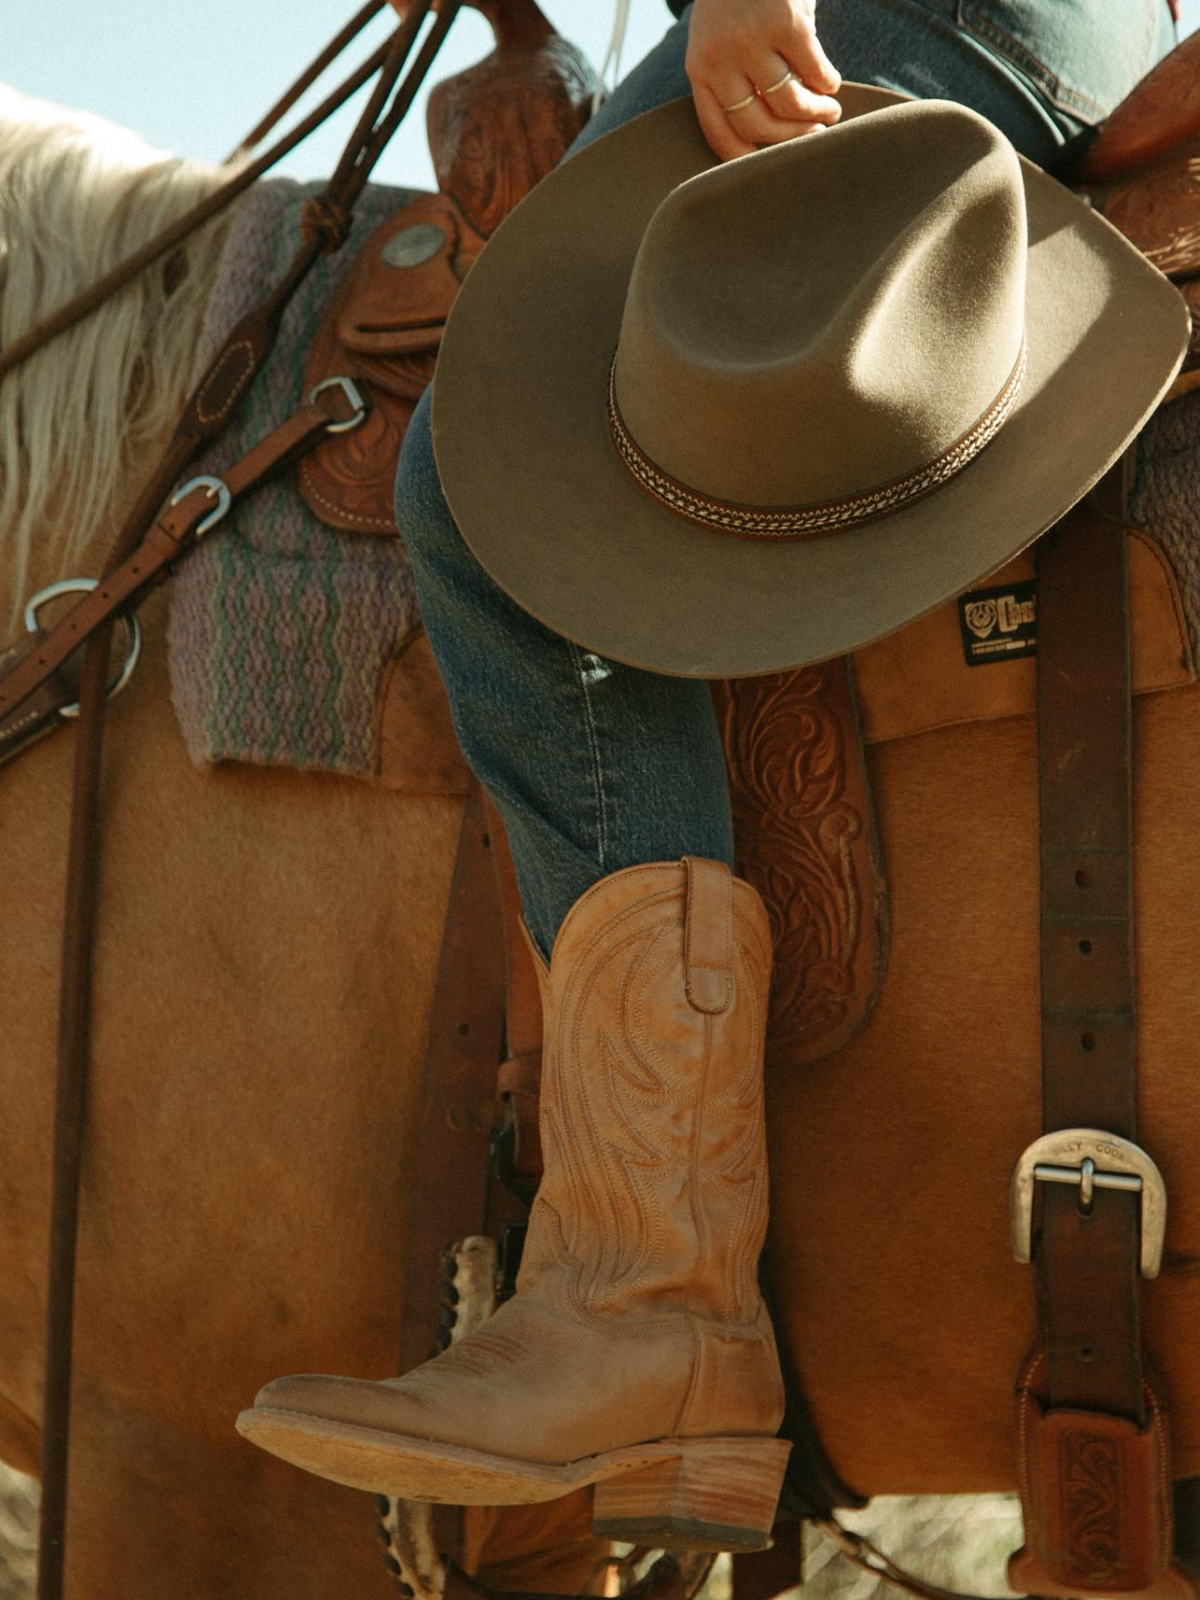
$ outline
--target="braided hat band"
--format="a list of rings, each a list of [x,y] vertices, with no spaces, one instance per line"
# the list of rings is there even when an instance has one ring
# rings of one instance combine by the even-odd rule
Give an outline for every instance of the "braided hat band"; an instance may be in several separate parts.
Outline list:
[[[608,415],[611,437],[619,457],[640,487],[668,510],[696,524],[738,537],[792,539],[862,525],[906,506],[944,485],[973,461],[1001,430],[1015,405],[1027,364],[1027,345],[1023,338],[1015,365],[996,398],[970,428],[929,463],[882,486],[854,496],[808,506],[770,507],[740,505],[700,494],[663,471],[639,447],[623,421],[616,395],[616,356],[609,370]]]

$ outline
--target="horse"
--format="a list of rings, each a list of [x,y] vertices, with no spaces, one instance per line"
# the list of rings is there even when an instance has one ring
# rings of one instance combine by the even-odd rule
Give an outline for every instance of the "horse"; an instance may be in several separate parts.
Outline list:
[[[402,1288],[397,1253],[409,1202],[404,1153],[411,1148],[431,990],[463,803],[457,794],[395,795],[358,780],[265,769],[195,767],[174,730],[167,680],[164,596],[145,606],[141,688],[112,719],[101,938],[76,1327],[68,1592],[98,1596],[275,1597],[367,1592],[382,1580],[364,1497],[300,1481],[237,1440],[231,1421],[251,1386],[280,1364],[351,1359],[365,1372],[387,1371],[396,1361]],[[64,575],[93,570],[183,399],[226,225],[217,222],[3,385],[5,549],[0,614],[19,620],[23,597]],[[5,771],[4,869],[11,874],[0,968],[8,992],[0,1073],[5,1098],[0,1309],[0,1458],[31,1474],[39,1463],[56,951],[72,741],[52,737]],[[0,103],[0,170],[6,266],[0,334],[6,341],[214,189],[227,175],[198,163],[168,159],[110,126],[9,94]],[[584,1534],[585,1568],[594,1567],[594,1542]]]
[[[383,1376],[395,1365],[403,1237],[420,1065],[462,797],[387,793],[356,779],[188,760],[168,700],[163,593],[143,607],[144,664],[113,714],[107,742],[102,903],[78,1293],[68,1589],[103,1599],[265,1600],[365,1593],[378,1578],[362,1496],[301,1475],[237,1439],[231,1420],[267,1377],[306,1369]],[[881,733],[867,746],[891,906],[891,947],[874,1012],[857,1037],[823,1062],[768,1069],[774,1305],[833,1464],[862,1494],[1003,1490],[1013,1486],[1012,1386],[1035,1332],[1030,1276],[1008,1256],[1006,1203],[1011,1163],[1039,1132],[1036,734],[1030,712]],[[217,223],[122,300],[61,339],[1,387],[0,613],[15,617],[32,588],[98,564],[109,524],[136,495],[140,472],[181,399],[220,240]],[[1190,979],[1200,867],[1200,686],[1192,680],[1136,703],[1139,989],[1144,1139],[1166,1175],[1172,1206],[1164,1273],[1147,1291],[1147,1336],[1171,1397],[1177,1474],[1200,1473],[1200,1376],[1188,1354],[1200,1300],[1200,1192],[1187,1145],[1200,1094],[1190,1055],[1200,1031],[1200,994]],[[0,1456],[26,1472],[38,1465],[55,996],[71,740],[58,735],[3,770],[0,1102]],[[159,158],[128,138],[8,96],[0,104],[0,209],[6,250],[0,337],[4,341],[219,180],[210,168]],[[1182,401],[1158,447],[1188,485],[1200,468],[1200,415]],[[1170,507],[1200,542],[1200,504],[1189,490]],[[564,1566],[539,1586],[573,1588]]]

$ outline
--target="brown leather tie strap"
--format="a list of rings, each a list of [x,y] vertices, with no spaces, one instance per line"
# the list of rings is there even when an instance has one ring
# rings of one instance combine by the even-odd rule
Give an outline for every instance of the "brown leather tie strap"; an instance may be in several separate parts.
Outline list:
[[[926,1581],[898,1566],[865,1536],[844,1527],[834,1518],[815,1518],[812,1524],[834,1543],[844,1557],[861,1570],[883,1580],[920,1600],[988,1600],[988,1597],[963,1594]],[[1012,1595],[995,1600],[1014,1600]],[[1035,1596],[1025,1600],[1036,1600]]]
[[[224,164],[231,164],[259,145],[306,92],[323,74],[386,5],[389,0],[367,0],[296,80],[230,153]]]

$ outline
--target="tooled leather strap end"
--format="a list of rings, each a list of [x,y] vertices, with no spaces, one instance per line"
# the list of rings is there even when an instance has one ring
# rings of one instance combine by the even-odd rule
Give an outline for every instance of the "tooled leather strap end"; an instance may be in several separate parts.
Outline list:
[[[1165,1409],[1148,1382],[1145,1389],[1146,1424],[1109,1413],[1047,1405],[1035,1390],[1045,1362],[1039,1353],[1028,1365],[1018,1390],[1019,1484],[1027,1543],[1009,1561],[1008,1582],[1020,1592],[1051,1596],[1128,1595],[1141,1600],[1196,1600],[1200,1587],[1193,1576],[1173,1558],[1173,1522],[1167,1418]]]

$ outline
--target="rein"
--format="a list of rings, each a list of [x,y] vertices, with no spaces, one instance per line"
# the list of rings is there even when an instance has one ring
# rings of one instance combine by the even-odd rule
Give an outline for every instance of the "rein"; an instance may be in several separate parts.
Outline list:
[[[29,698],[48,684],[68,655],[83,644],[64,915],[57,1055],[37,1600],[61,1600],[64,1582],[75,1274],[81,1161],[90,1047],[90,1022],[100,839],[99,792],[111,629],[214,525],[234,501],[329,433],[357,426],[366,409],[348,378],[319,385],[303,408],[228,470],[224,479],[198,478],[171,494],[187,463],[205,443],[219,436],[273,346],[287,302],[319,256],[342,246],[353,208],[379,156],[411,105],[462,2],[441,0],[438,15],[406,71],[432,0],[416,0],[394,35],[288,135],[121,265],[0,354],[0,376],[74,324],[230,203],[376,72],[378,79],[332,176],[305,209],[299,247],[276,287],[233,327],[187,403],[161,461],[119,531],[97,586],[44,635],[34,634],[28,647],[0,653],[0,747],[22,748],[53,725],[70,694],[44,694],[30,726]],[[370,0],[251,133],[247,145],[257,143],[386,2]]]

